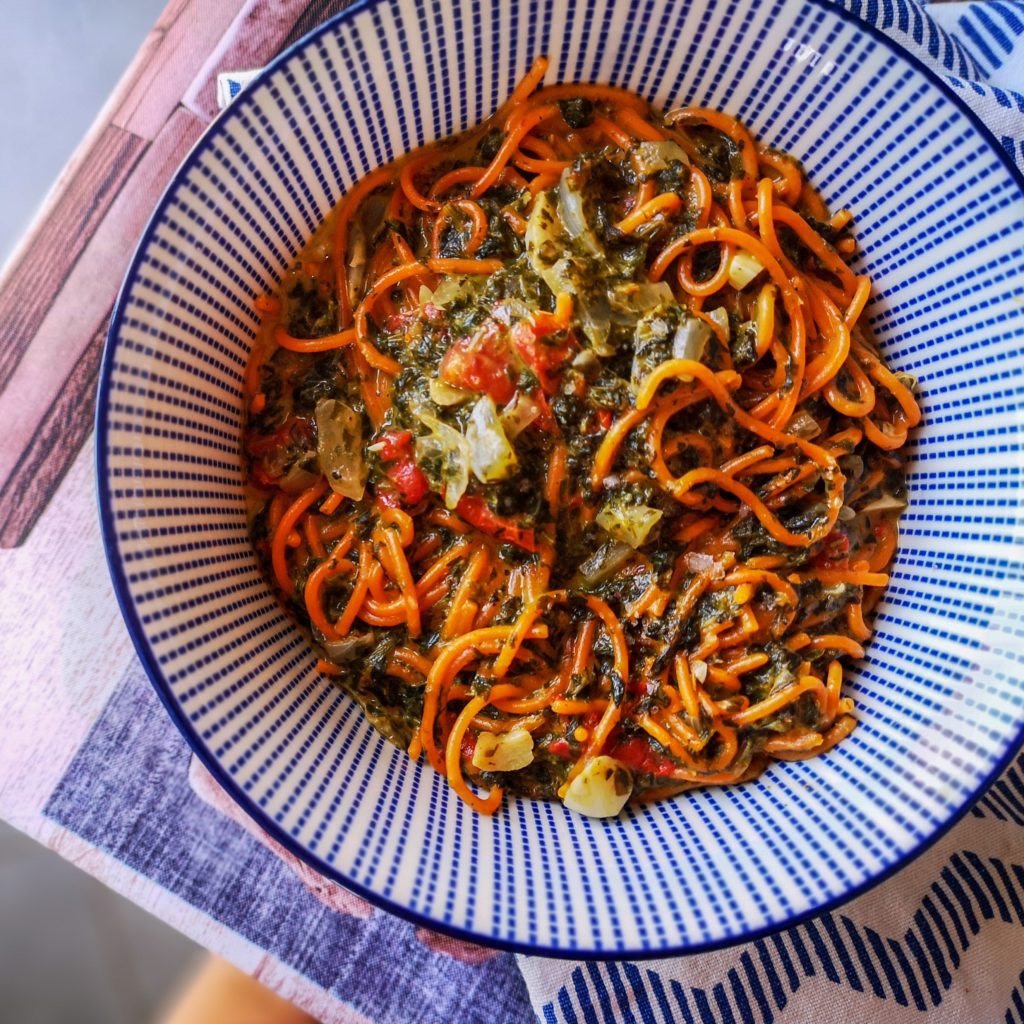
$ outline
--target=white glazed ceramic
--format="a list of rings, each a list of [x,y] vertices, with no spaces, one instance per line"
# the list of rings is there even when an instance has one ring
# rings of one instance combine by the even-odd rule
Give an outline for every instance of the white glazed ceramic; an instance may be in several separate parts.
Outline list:
[[[932,76],[855,19],[820,0],[678,3],[667,0],[588,0],[571,6],[551,0],[380,0],[358,4],[283,54],[214,124],[180,168],[146,230],[118,303],[103,368],[98,425],[99,493],[112,574],[140,654],[171,715],[214,775],[267,831],[318,870],[386,908],[466,938],[552,955],[639,956],[700,949],[752,936],[838,903],[896,869],[953,823],[1014,751],[1024,720],[1021,483],[1024,242],[1022,184],[987,133]],[[252,297],[267,290],[345,189],[366,172],[406,150],[476,123],[495,109],[540,52],[553,58],[548,80],[613,82],[636,90],[665,107],[691,102],[736,112],[763,139],[800,157],[831,206],[852,208],[876,292],[867,314],[893,365],[919,375],[926,419],[911,443],[910,497],[894,577],[867,657],[849,684],[862,722],[852,737],[822,759],[774,765],[757,783],[690,794],[603,821],[580,818],[559,805],[513,800],[494,819],[475,816],[435,773],[379,739],[344,695],[314,668],[315,655],[260,576],[245,530],[239,450],[242,375],[255,331]]]

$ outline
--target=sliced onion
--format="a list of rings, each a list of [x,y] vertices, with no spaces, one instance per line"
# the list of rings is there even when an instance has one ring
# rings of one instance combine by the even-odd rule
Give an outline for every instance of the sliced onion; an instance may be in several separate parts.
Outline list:
[[[699,361],[703,359],[706,346],[712,335],[712,331],[709,325],[703,320],[697,317],[685,316],[679,325],[673,339],[672,354],[674,359],[685,359]]]
[[[515,298],[507,298],[494,307],[492,316],[494,320],[507,326],[525,319],[531,315],[533,311],[531,307],[524,302]]]
[[[564,806],[583,815],[596,818],[611,818],[619,814],[631,795],[634,785],[632,772],[622,763],[607,755],[599,755],[586,762],[583,769],[568,786],[562,798]]]
[[[507,437],[514,439],[535,421],[540,414],[542,408],[531,398],[522,392],[517,391],[511,400],[502,410],[500,414],[502,426]]]
[[[603,257],[605,252],[589,226],[586,219],[582,194],[571,186],[569,179],[571,168],[567,168],[562,173],[559,181],[557,210],[563,226],[570,238],[578,242],[592,255]]]
[[[309,489],[317,483],[320,474],[303,469],[297,464],[292,466],[284,477],[278,481],[278,487],[289,494],[298,494]]]
[[[730,333],[730,327],[728,313],[724,307],[719,307],[707,313],[707,317],[723,330],[727,338]]]
[[[764,271],[764,266],[754,255],[744,250],[736,251],[730,261],[728,273],[730,283],[735,290],[742,290]]]
[[[481,483],[488,483],[503,479],[518,465],[516,455],[506,436],[493,399],[485,395],[479,399],[471,412],[466,428],[466,441],[470,455],[470,466],[474,474]]]
[[[363,456],[362,417],[346,404],[334,399],[323,399],[316,404],[315,419],[317,427],[317,451],[321,470],[326,477],[332,491],[357,501],[363,497],[368,471]]]
[[[806,409],[799,409],[792,417],[787,424],[785,433],[806,439],[811,439],[821,434],[821,428],[813,416]]]
[[[465,299],[471,299],[478,295],[484,288],[487,278],[481,275],[447,275],[439,283],[432,295],[431,301],[433,305],[441,309],[447,308],[457,301]]]
[[[462,291],[461,286],[462,277],[446,276],[440,282],[434,292],[431,300],[434,305],[440,308],[444,308],[460,296]]]
[[[529,731],[522,728],[514,728],[507,732],[492,734],[484,732],[478,736],[472,757],[472,765],[482,771],[507,772],[520,770],[534,761],[534,741]]]
[[[361,634],[351,634],[334,641],[321,641],[320,645],[330,661],[340,665],[351,663],[373,648],[376,642],[376,635],[372,630]]]
[[[643,142],[634,148],[632,152],[637,170],[644,176],[668,169],[671,163],[677,161],[689,166],[690,162],[688,155],[678,144],[670,140],[666,140],[659,142]]]
[[[660,510],[644,505],[627,504],[614,498],[606,502],[595,518],[596,523],[617,540],[626,544],[635,549],[641,547],[646,541],[651,531],[664,515]]]
[[[357,221],[354,225],[349,243],[349,263],[347,273],[347,284],[350,298],[354,306],[362,289],[365,278],[367,258],[367,241],[365,233]]]
[[[575,309],[584,331],[595,352],[603,356],[615,355],[615,349],[607,343],[611,325],[611,311],[606,291],[586,287],[591,277],[599,271],[594,253],[584,252],[577,258],[566,255],[563,233],[570,234],[563,224],[560,212],[561,204],[557,204],[548,191],[539,194],[534,201],[524,236],[527,258],[532,268],[545,283],[554,296],[564,292],[573,296]],[[603,263],[603,255],[598,245],[598,253]]]
[[[901,511],[907,507],[907,501],[899,498],[887,493],[877,499],[862,507],[859,511],[862,514],[883,511]]]
[[[608,338],[611,328],[611,318],[606,296],[603,292],[595,291],[591,297],[585,298],[577,292],[576,303],[578,312],[584,331],[594,351],[602,357],[609,357],[616,354],[616,348],[608,343]]]
[[[631,326],[646,314],[672,306],[676,302],[671,288],[666,282],[653,283],[648,281],[634,282],[630,281],[617,284],[611,287],[609,295],[611,318],[615,323]]]
[[[554,295],[564,292],[575,295],[578,289],[576,283],[569,274],[569,264],[564,255],[563,228],[556,204],[549,191],[539,193],[534,201],[524,236],[527,258],[533,270],[538,274]]]
[[[578,566],[577,579],[591,585],[599,583],[616,572],[633,556],[634,550],[629,545],[617,540],[613,540],[606,543],[591,556]]]
[[[573,368],[579,370],[584,376],[588,376],[597,371],[600,367],[600,363],[596,353],[589,349],[582,349],[572,360],[571,364]]]
[[[350,296],[355,305],[364,282],[368,251],[376,235],[383,223],[386,210],[386,201],[383,196],[373,196],[360,206],[359,214],[352,223],[349,245],[347,278]]]
[[[437,378],[433,378],[429,381],[428,388],[431,400],[438,406],[446,407],[458,405],[473,398],[474,392],[453,386]]]
[[[415,413],[422,423],[431,431],[429,435],[418,437],[415,443],[417,460],[422,468],[431,476],[430,467],[438,466],[438,474],[434,482],[442,487],[447,508],[454,509],[468,487],[470,467],[470,455],[466,439],[459,431],[430,414],[417,409]]]

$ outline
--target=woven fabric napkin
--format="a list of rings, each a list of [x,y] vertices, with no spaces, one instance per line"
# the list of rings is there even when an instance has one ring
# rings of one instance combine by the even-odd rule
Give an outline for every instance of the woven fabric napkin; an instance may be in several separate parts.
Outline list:
[[[976,1024],[1024,1018],[1024,760],[1020,757],[962,822],[908,868],[845,907],[757,941],[690,957],[644,962],[576,962],[524,956],[516,958],[540,1020],[568,1024],[654,1024],[659,1021],[692,1024],[812,1024],[841,1020],[862,1020],[886,1024],[914,1020]],[[983,120],[1019,167],[1024,168],[1024,2],[919,4],[913,0],[842,0],[843,7],[879,28],[938,73]],[[217,93],[224,106],[253,78],[254,71],[221,74]]]

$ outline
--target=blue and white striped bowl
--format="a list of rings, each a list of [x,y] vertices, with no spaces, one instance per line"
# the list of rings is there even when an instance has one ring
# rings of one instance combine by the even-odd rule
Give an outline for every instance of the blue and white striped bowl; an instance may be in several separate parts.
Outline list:
[[[703,949],[752,936],[840,902],[896,869],[951,825],[1014,752],[1024,723],[1022,517],[1024,204],[1021,181],[987,133],[938,80],[851,16],[820,0],[682,3],[665,0],[428,0],[369,0],[323,26],[275,62],[209,130],[180,168],[146,230],[119,299],[103,367],[98,424],[98,466],[103,523],[115,585],[140,654],[173,718],[215,776],[268,832],[318,870],[386,908],[465,938],[554,955],[639,956]],[[350,700],[314,669],[314,654],[261,578],[246,534],[239,452],[242,377],[257,322],[252,308],[349,185],[395,155],[478,122],[494,109],[541,52],[553,58],[549,80],[610,82],[635,89],[664,107],[690,102],[735,111],[761,138],[801,158],[830,205],[852,207],[876,293],[867,314],[892,364],[920,376],[926,420],[911,443],[910,497],[894,576],[868,656],[849,684],[862,721],[854,735],[820,760],[775,764],[757,783],[687,795],[601,822],[579,818],[556,804],[514,800],[494,819],[474,815],[437,775],[377,737]]]

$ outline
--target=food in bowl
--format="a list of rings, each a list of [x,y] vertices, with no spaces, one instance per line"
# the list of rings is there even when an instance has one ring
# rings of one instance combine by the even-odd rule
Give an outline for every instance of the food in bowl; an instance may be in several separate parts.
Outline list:
[[[267,578],[285,605],[311,631],[323,671],[335,677],[384,736],[431,764],[473,808],[492,814],[507,793],[551,799],[593,817],[697,787],[751,780],[771,761],[822,754],[852,731],[853,702],[841,694],[844,659],[862,657],[871,615],[888,581],[904,497],[901,447],[920,418],[910,378],[889,371],[861,317],[871,285],[848,264],[855,251],[849,211],[830,214],[795,159],[756,142],[740,122],[721,112],[690,107],[660,115],[635,94],[600,84],[539,87],[547,62],[539,60],[497,115],[474,130],[422,149],[368,175],[349,191],[287,272],[276,295],[257,299],[264,320],[247,373],[244,439],[252,538]]]

